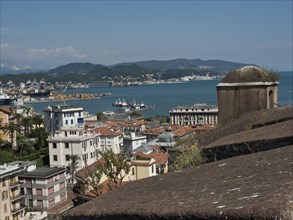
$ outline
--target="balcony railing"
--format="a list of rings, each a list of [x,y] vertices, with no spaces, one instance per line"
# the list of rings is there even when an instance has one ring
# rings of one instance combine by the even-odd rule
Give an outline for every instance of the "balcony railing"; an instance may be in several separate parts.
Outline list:
[[[11,211],[13,215],[14,214],[18,212],[21,212],[22,211],[26,208],[24,204],[23,206],[22,204],[18,207],[12,207]]]
[[[20,182],[18,181],[13,181],[15,182],[10,182],[9,184],[10,188],[13,188],[19,186]]]
[[[19,194],[17,195],[11,196],[10,198],[11,202],[14,202],[21,199],[25,197],[27,195],[23,195]]]

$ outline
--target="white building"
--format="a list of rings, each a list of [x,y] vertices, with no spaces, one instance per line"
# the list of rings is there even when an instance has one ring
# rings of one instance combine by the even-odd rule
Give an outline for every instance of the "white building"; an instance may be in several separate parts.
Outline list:
[[[147,137],[142,135],[136,135],[136,134],[132,132],[129,136],[125,136],[123,140],[123,145],[124,149],[128,152],[131,152],[142,145],[142,144],[147,142]]]
[[[123,145],[123,138],[122,133],[118,131],[114,131],[112,128],[104,127],[98,127],[100,128],[96,128],[94,131],[100,135],[100,142],[99,146],[101,151],[112,149],[115,154],[119,154],[121,153],[121,149]]]
[[[65,127],[57,131],[52,135],[48,137],[49,150],[50,164],[51,167],[70,167],[71,162],[70,155],[78,155],[80,159],[77,164],[76,171],[84,167],[93,163],[97,160],[98,156],[99,140],[99,134],[87,131],[83,128],[75,127]]]
[[[170,123],[174,125],[201,125],[206,124],[213,125],[217,125],[218,119],[218,110],[217,106],[213,105],[207,105],[203,103],[204,104],[197,104],[190,106],[178,106],[169,111],[170,117]]]
[[[61,128],[68,127],[83,127],[84,125],[84,117],[83,108],[79,107],[75,107],[66,105],[58,105],[56,106],[49,106],[48,108],[44,109],[44,116],[45,130],[50,134],[54,134],[54,132],[61,129]]]

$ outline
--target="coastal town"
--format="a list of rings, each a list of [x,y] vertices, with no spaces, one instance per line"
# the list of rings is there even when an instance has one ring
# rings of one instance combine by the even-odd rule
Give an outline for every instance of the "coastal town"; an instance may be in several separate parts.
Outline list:
[[[181,175],[182,169],[199,165],[203,167],[225,160],[222,164],[215,165],[220,167],[230,163],[228,158],[255,152],[270,151],[274,148],[280,148],[287,149],[292,142],[292,129],[289,125],[292,121],[292,105],[282,109],[278,107],[278,81],[269,72],[262,68],[251,66],[246,66],[228,74],[217,86],[218,98],[218,106],[201,103],[175,107],[169,111],[170,120],[144,120],[141,115],[131,114],[125,114],[125,118],[109,117],[105,114],[89,115],[81,106],[73,106],[62,103],[55,105],[48,104],[41,115],[36,114],[28,102],[2,102],[0,106],[1,127],[0,131],[1,143],[0,165],[1,205],[1,219],[57,219],[63,215],[63,219],[77,219],[85,215],[80,211],[87,204],[94,202],[96,198],[107,194],[115,196],[115,192],[133,186],[133,190],[138,193],[140,183],[142,188],[149,188],[144,185],[146,179],[156,180],[158,188],[165,178],[172,182],[172,176],[167,174]],[[281,136],[264,137],[261,150],[256,144],[258,140],[253,134],[271,126],[279,126]],[[240,126],[234,131],[232,122],[252,112],[264,115],[253,122]],[[130,103],[118,98],[112,105],[119,107],[127,107],[136,109],[152,107],[134,100]],[[97,209],[103,209],[103,205],[99,204],[95,209],[87,205],[90,215],[99,215]],[[38,92],[45,96],[46,87],[41,82],[37,86],[43,85],[30,97],[35,97]],[[10,88],[11,94],[24,95],[27,87],[23,86],[17,94],[14,86]],[[237,135],[239,132],[247,132],[244,136],[234,143],[230,133]],[[88,96],[72,97],[84,100],[97,96]],[[258,97],[251,96],[251,91],[257,91]],[[281,146],[279,141],[280,137],[287,144]],[[140,208],[135,210],[136,215],[142,215]],[[243,75],[246,81],[250,77],[250,82],[241,82]],[[287,176],[283,176],[279,181],[287,181]],[[227,137],[226,143],[221,143],[221,139]],[[252,138],[254,142],[248,141],[242,138]],[[276,120],[273,125],[269,122],[265,120]],[[226,134],[219,135],[224,130],[228,128]],[[288,194],[289,187],[283,190]],[[124,214],[127,207],[122,206]],[[187,181],[183,175],[181,181]],[[238,89],[242,91],[240,98],[239,94]],[[137,181],[136,185],[128,184]],[[133,197],[139,203],[139,198]],[[160,216],[160,210],[155,209]],[[270,143],[274,140],[274,147]],[[261,192],[255,191],[257,196]],[[64,95],[67,89],[63,89]],[[50,90],[48,97],[52,95]]]

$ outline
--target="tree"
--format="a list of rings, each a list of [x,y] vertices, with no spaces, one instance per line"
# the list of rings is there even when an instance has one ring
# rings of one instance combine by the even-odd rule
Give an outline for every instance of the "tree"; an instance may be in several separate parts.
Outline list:
[[[42,116],[40,115],[36,115],[32,116],[32,124],[35,125],[36,128],[38,128],[42,125],[44,121]]]
[[[25,106],[24,104],[23,109],[23,115],[24,113],[26,117],[32,116],[31,115],[32,111],[32,107],[30,106]]]
[[[124,157],[115,155],[112,149],[101,152],[102,160],[104,160],[104,162],[99,164],[98,168],[100,172],[105,174],[109,180],[113,183],[115,188],[119,187],[121,185],[124,178],[130,171],[130,166],[129,164]],[[110,190],[112,189],[112,185],[108,185],[108,186]]]
[[[41,127],[36,127],[38,128],[33,129],[31,133],[31,136],[35,138],[36,139],[35,148],[37,149],[41,148],[45,146],[47,146],[47,141],[48,135],[46,131],[45,132],[45,128]]]
[[[88,178],[84,181],[86,181],[87,187],[91,188],[92,190],[91,192],[98,196],[102,194],[103,190],[103,185],[99,183],[103,174],[98,168],[99,167],[96,167],[91,170],[89,168],[87,172],[88,174]]]
[[[71,177],[71,181],[73,184],[74,180],[74,176],[78,162],[80,159],[81,158],[77,155],[70,155],[69,159],[71,160],[70,171]]]
[[[138,111],[134,111],[130,113],[129,116],[132,117],[137,118],[142,117],[142,114]]]
[[[21,123],[23,125],[24,129],[24,133],[25,135],[29,135],[31,131],[32,125],[32,117],[30,116],[26,117],[23,117]]]
[[[183,149],[175,159],[174,162],[174,168],[175,170],[179,170],[190,167],[196,166],[205,162],[205,160],[202,154],[201,150],[197,145],[193,144]]]
[[[0,165],[11,162],[15,160],[15,156],[13,152],[7,150],[4,150],[0,151]]]
[[[17,135],[17,142],[18,150],[20,155],[25,155],[30,154],[33,150],[33,144],[28,137],[19,133]]]
[[[103,112],[98,112],[97,114],[96,112],[97,121],[100,121],[105,119],[105,114],[104,116]]]
[[[15,123],[15,121],[11,119],[10,121],[9,119],[9,122],[1,127],[1,128],[5,134],[8,134],[10,138],[10,140],[12,147],[15,147],[14,139],[14,135],[19,126],[19,125]]]

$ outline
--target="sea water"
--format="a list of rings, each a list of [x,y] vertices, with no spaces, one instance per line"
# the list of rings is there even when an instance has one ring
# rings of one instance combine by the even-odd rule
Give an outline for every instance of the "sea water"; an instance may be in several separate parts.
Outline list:
[[[89,100],[79,100],[65,101],[66,104],[78,107],[83,107],[84,111],[94,114],[98,112],[109,111],[114,111],[117,109],[111,105],[117,100],[134,101],[138,103],[142,102],[146,105],[156,106],[154,107],[156,108],[147,110],[141,111],[144,117],[149,117],[157,114],[162,115],[169,115],[169,111],[173,108],[179,105],[192,105],[196,103],[217,104],[217,97],[216,86],[221,80],[199,80],[197,81],[192,81],[184,83],[158,84],[123,87],[90,88],[78,89],[68,89],[65,93],[91,93],[93,94],[109,92],[113,95],[109,96],[104,96],[99,99]],[[280,74],[278,98],[278,104],[282,106],[288,104],[292,104],[292,72],[288,72]],[[63,104],[63,102],[47,102],[41,103],[42,102],[29,104],[34,107],[37,113],[42,114],[43,109],[51,105]]]

